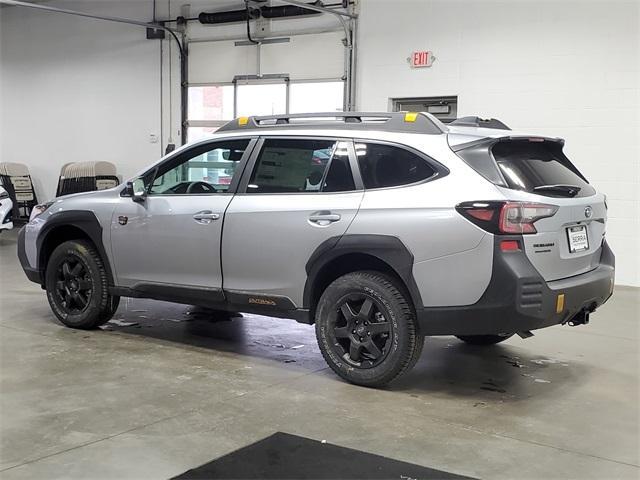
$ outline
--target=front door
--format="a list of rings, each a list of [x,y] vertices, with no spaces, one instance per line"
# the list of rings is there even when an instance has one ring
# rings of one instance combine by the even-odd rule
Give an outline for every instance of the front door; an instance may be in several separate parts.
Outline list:
[[[307,273],[304,267],[314,250],[327,240],[336,239],[344,234],[357,213],[363,194],[359,179],[354,180],[352,169],[355,159],[352,142],[333,138],[279,138],[265,138],[247,167],[248,171],[236,195],[227,209],[222,246],[225,294],[234,303],[261,303],[289,308],[302,306],[302,295]]]
[[[171,158],[159,166],[157,172],[143,176],[148,182],[148,195],[144,201],[137,203],[130,198],[121,198],[114,212],[111,225],[111,244],[118,285],[151,291],[155,288],[170,293],[173,287],[183,289],[210,289],[221,294],[222,280],[220,258],[220,247],[222,228],[225,212],[231,200],[245,160],[253,143],[250,139],[233,139],[198,145]]]

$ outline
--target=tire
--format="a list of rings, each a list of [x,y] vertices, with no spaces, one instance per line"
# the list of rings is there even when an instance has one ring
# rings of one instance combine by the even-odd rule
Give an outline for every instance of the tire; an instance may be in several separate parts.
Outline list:
[[[317,305],[315,319],[316,336],[324,359],[333,371],[348,382],[367,387],[381,387],[391,382],[412,368],[420,356],[425,338],[418,332],[414,311],[402,290],[395,284],[395,280],[381,273],[362,271],[347,274],[337,279],[326,288]]]
[[[100,323],[96,326],[99,326],[109,321],[113,316],[117,310],[120,302],[120,297],[118,296],[109,295],[109,300],[107,301],[107,305],[105,309],[102,313]]]
[[[109,294],[108,287],[107,273],[102,260],[92,244],[83,240],[74,240],[65,242],[58,246],[50,256],[45,274],[45,286],[50,307],[57,318],[68,327],[87,330],[96,328],[110,320],[118,307],[120,298]]]
[[[468,344],[480,346],[488,346],[497,344],[510,338],[515,334],[505,334],[503,335],[477,335],[461,336],[457,336],[457,338]]]

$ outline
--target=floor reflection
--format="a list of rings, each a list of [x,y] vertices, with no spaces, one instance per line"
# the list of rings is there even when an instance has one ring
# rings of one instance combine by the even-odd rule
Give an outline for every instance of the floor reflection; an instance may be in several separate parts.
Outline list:
[[[517,401],[553,391],[557,388],[570,388],[573,383],[584,380],[586,373],[581,366],[556,359],[532,354],[518,345],[526,341],[515,337],[502,344],[486,347],[470,346],[453,337],[428,337],[426,341],[422,356],[415,368],[388,388],[412,393],[437,392],[477,398],[481,407],[483,401]],[[111,322],[106,325],[105,329],[213,350],[257,357],[282,363],[293,363],[311,371],[322,369],[326,366],[317,346],[313,327],[297,323],[293,320],[279,319],[248,314],[219,312],[203,308],[139,299],[123,299],[123,303]]]

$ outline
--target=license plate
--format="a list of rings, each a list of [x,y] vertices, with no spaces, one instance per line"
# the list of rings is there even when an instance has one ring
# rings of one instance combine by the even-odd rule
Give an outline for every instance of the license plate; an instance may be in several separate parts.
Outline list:
[[[569,244],[569,249],[570,253],[574,253],[586,250],[590,249],[589,248],[587,229],[585,225],[579,225],[577,226],[572,226],[567,228],[567,233]]]

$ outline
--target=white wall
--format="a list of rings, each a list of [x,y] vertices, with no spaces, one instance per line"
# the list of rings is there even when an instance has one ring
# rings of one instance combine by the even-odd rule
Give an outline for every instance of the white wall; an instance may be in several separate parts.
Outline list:
[[[617,283],[640,286],[640,257],[636,245],[640,236],[639,123],[640,98],[638,1],[554,1],[512,0],[500,2],[472,0],[362,0],[359,34],[358,81],[358,108],[366,110],[387,110],[391,96],[459,95],[459,113],[498,117],[513,127],[567,138],[567,152],[588,178],[608,195],[610,207],[608,238],[617,256]],[[164,143],[150,144],[148,134],[160,132],[160,42],[146,40],[144,30],[134,27],[17,8],[0,8],[0,161],[18,161],[30,165],[41,199],[53,196],[61,164],[69,161],[112,160],[126,178],[161,155],[169,132],[167,74],[168,40],[164,42]],[[49,5],[149,21],[151,17],[152,0],[53,0]],[[289,23],[281,19],[266,26],[274,33],[304,26],[325,28],[336,23],[331,17],[314,17]],[[432,49],[438,59],[430,69],[411,70],[405,61],[410,52],[419,49]],[[173,119],[171,130],[174,142],[179,143],[178,62],[173,47]],[[190,27],[190,35],[198,38],[242,34],[242,26],[204,27]],[[237,2],[193,0],[192,12],[241,5]],[[166,16],[166,2],[158,2],[158,16]],[[181,1],[172,2],[172,17],[179,14]]]
[[[640,286],[640,152],[639,148],[640,128],[640,54],[639,1],[547,1],[407,0],[363,0],[359,29],[358,108],[365,110],[387,110],[391,97],[458,95],[458,114],[499,118],[513,128],[564,137],[567,142],[565,151],[592,183],[607,194],[609,201],[608,239],[616,255],[618,284]],[[411,70],[406,61],[411,51],[424,49],[433,51],[437,59],[431,68]]]
[[[146,39],[144,28],[23,8],[2,6],[0,10],[0,161],[20,162],[29,165],[39,199],[45,200],[54,196],[60,169],[67,162],[104,160],[113,162],[122,176],[126,179],[161,156],[169,139],[176,145],[181,145],[179,63],[176,44],[169,36],[162,42]],[[289,44],[264,45],[262,55],[263,73],[291,73],[294,79],[342,76],[343,50],[339,35],[332,33],[292,36]],[[45,5],[97,14],[147,21],[152,19],[153,0],[52,0]],[[190,70],[193,82],[232,81],[234,73],[228,64],[230,58],[220,56],[219,43],[194,43]],[[243,8],[242,0],[199,0],[166,2],[158,0],[157,18],[174,18],[179,15],[197,16],[199,12]],[[262,22],[261,32],[287,36],[294,31],[331,29],[337,22],[330,17],[314,16],[291,21],[284,19]],[[245,25],[202,26],[194,22],[189,24],[189,37],[197,39],[228,37],[245,38]],[[234,47],[231,41],[222,43],[242,67],[236,74],[256,74],[255,47]],[[316,61],[317,69],[306,69],[291,51],[314,52],[307,57]],[[161,135],[161,142],[150,143],[149,134]],[[190,4],[190,10],[182,12],[182,4]]]
[[[16,7],[2,7],[0,11],[1,20],[0,41],[0,80],[0,161],[20,162],[29,165],[39,198],[45,200],[54,196],[60,169],[65,162],[106,160],[116,164],[120,173],[127,177],[159,157],[162,145],[149,143],[149,133],[160,134],[160,42],[147,40],[143,28]],[[138,19],[148,21],[151,17],[151,0],[126,1],[99,0],[95,1],[54,1],[46,4],[94,13]]]

